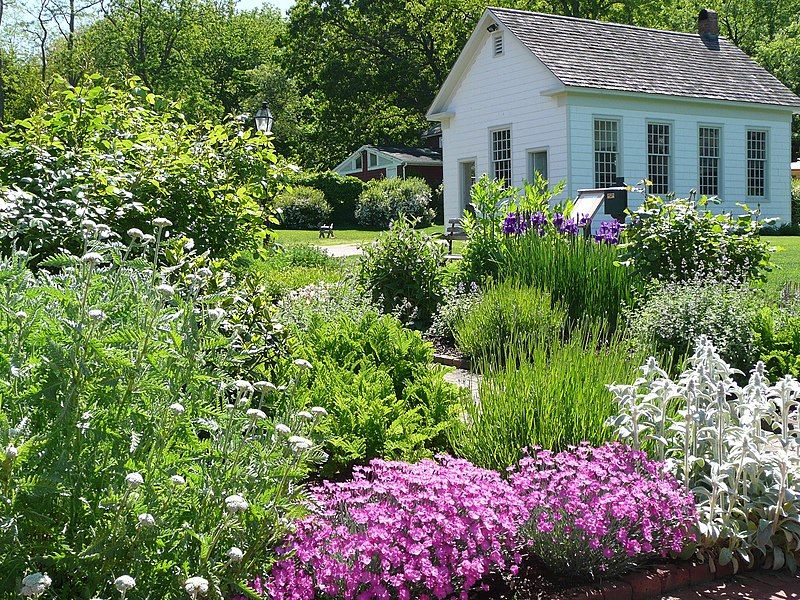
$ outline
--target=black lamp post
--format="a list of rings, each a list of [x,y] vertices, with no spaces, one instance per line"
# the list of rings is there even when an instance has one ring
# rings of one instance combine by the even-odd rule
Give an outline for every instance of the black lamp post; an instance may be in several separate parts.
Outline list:
[[[261,107],[255,112],[255,122],[257,130],[263,133],[268,134],[272,132],[272,127],[274,122],[274,118],[266,102],[262,102]]]

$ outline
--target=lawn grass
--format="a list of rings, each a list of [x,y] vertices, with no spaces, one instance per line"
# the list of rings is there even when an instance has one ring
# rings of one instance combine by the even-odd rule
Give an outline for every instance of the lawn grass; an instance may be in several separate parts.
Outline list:
[[[320,239],[317,230],[276,230],[275,233],[277,242],[285,246],[308,244],[320,246],[326,246],[348,244],[354,244],[358,245],[370,243],[379,237],[384,231],[351,229],[335,230],[335,237]],[[444,234],[444,225],[434,225],[421,230],[430,235]],[[459,254],[464,245],[464,241],[455,241],[453,247],[454,253]]]
[[[768,275],[767,281],[765,286],[768,291],[777,293],[783,288],[786,283],[791,282],[800,283],[800,236],[776,236],[763,238],[779,250],[773,254],[773,261],[777,267]]]

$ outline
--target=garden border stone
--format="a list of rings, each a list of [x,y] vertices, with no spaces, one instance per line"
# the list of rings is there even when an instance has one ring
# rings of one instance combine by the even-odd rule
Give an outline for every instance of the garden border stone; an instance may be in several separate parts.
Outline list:
[[[433,358],[434,362],[442,365],[449,366],[468,371],[470,370],[470,362],[467,358],[441,353],[434,353]]]

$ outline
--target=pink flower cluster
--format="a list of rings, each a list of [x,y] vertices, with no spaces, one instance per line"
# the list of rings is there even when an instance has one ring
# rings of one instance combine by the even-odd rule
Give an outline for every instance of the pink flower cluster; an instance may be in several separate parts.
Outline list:
[[[521,460],[518,466],[511,470],[510,484],[530,509],[529,522],[520,530],[531,550],[555,573],[577,576],[590,580],[617,575],[629,570],[644,559],[657,554],[664,556],[671,552],[680,552],[684,543],[693,538],[697,517],[693,498],[672,475],[666,473],[662,463],[648,460],[646,454],[614,442],[598,448],[583,445],[571,451],[558,453],[539,450]]]
[[[524,503],[498,473],[479,468],[466,461],[440,456],[437,461],[427,460],[414,464],[373,460],[369,467],[357,469],[352,480],[342,483],[324,483],[313,491],[314,507],[312,514],[301,521],[280,552],[286,557],[274,566],[267,587],[270,597],[280,600],[312,599],[316,591],[330,597],[353,598],[443,599],[457,596],[466,600],[468,591],[490,572],[515,573],[522,558],[517,552],[517,530],[528,519]]]

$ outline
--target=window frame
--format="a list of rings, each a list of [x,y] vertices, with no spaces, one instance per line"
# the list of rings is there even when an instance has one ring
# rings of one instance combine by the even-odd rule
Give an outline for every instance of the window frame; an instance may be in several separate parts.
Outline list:
[[[357,172],[361,172],[363,169],[363,154],[359,152],[358,156],[355,157],[354,162],[354,171]]]
[[[723,194],[723,185],[724,181],[723,172],[723,150],[724,146],[723,142],[724,128],[722,123],[713,123],[699,122],[697,125],[697,141],[698,145],[697,156],[697,166],[698,170],[697,187],[697,191],[700,196],[705,195],[709,197],[716,197],[721,198]],[[700,134],[703,129],[716,129],[718,133],[717,140],[717,154],[716,158],[717,164],[717,194],[704,194],[702,186],[702,166],[701,162],[704,158],[707,159],[714,157],[706,157],[701,155],[701,141]]]
[[[756,200],[760,202],[766,202],[769,195],[769,171],[770,157],[769,153],[770,143],[770,132],[769,128],[759,127],[747,127],[745,131],[745,195],[748,200]],[[763,159],[752,159],[763,161],[763,195],[751,194],[750,177],[750,156],[749,137],[751,133],[764,133],[764,155]]]
[[[489,169],[491,177],[495,180],[499,180],[497,174],[495,156],[494,135],[499,132],[508,131],[508,158],[503,160],[508,160],[508,177],[504,179],[506,188],[512,187],[513,183],[514,168],[513,167],[513,130],[511,124],[507,124],[491,127],[488,130],[489,154]]]
[[[526,149],[526,180],[530,183],[534,183],[534,155],[539,154],[545,154],[545,163],[546,171],[544,175],[544,179],[549,182],[550,170],[549,146],[544,146],[542,147],[535,147]]]
[[[467,193],[465,186],[464,167],[468,164],[472,164],[473,168],[472,185],[470,188],[477,182],[477,157],[466,157],[458,160],[458,176],[459,182],[458,186],[459,192],[459,201],[461,209],[461,214],[463,214],[469,206],[469,199],[472,195]]]
[[[649,191],[652,195],[665,196],[673,192],[674,162],[674,122],[667,120],[646,120],[646,137],[645,141],[646,149],[646,165],[647,179],[653,183]],[[667,174],[666,185],[666,191],[656,191],[655,186],[655,182],[652,177],[650,160],[651,156],[650,145],[650,126],[664,126],[668,127],[668,154],[652,154],[652,156],[667,157],[666,165]]]
[[[368,168],[374,168],[378,167],[379,163],[379,158],[377,154],[369,151],[368,156]],[[373,162],[373,158],[374,160],[374,165]]]
[[[612,187],[623,172],[622,153],[622,117],[614,115],[605,115],[597,114],[592,116],[591,126],[592,134],[592,157],[593,183],[595,188],[601,188]],[[606,185],[600,185],[598,165],[598,150],[596,130],[597,123],[601,121],[615,123],[616,127],[616,148],[614,152],[615,156],[615,172],[611,182]]]

